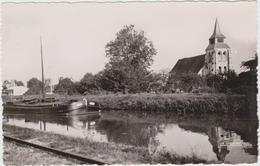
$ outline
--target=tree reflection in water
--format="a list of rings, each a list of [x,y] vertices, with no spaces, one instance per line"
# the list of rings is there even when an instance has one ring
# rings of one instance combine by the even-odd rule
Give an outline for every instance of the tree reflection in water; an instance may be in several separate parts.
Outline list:
[[[141,114],[138,112],[105,112],[100,115],[86,116],[87,115],[57,116],[50,115],[46,116],[37,116],[27,115],[19,116],[11,115],[5,116],[4,123],[14,125],[42,130],[51,131],[70,136],[88,137],[95,141],[111,142],[147,148],[150,155],[153,155],[163,149],[169,150],[181,156],[186,155],[190,155],[193,153],[201,154],[203,159],[216,160],[223,162],[237,163],[242,162],[255,162],[257,157],[257,137],[258,119],[242,119],[235,117],[225,117],[218,115],[195,116],[191,115],[183,116],[178,116],[174,114]]]
[[[115,120],[109,120],[103,119],[98,122],[97,127],[96,129],[101,132],[106,134],[108,139],[108,141],[113,142],[120,143],[137,146],[148,147],[150,140],[154,138],[158,133],[162,131],[159,127],[159,125],[157,125],[149,123],[132,123],[131,121]]]

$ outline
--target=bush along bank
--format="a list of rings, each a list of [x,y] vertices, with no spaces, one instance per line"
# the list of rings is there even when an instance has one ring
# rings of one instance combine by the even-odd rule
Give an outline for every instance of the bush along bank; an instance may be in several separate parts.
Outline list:
[[[122,95],[124,94],[116,95],[117,94],[109,95],[95,95],[84,96],[88,99],[99,103],[104,110],[126,110],[141,111],[154,112],[152,111],[160,112],[169,111],[179,113],[194,113],[198,112],[203,113],[208,113],[212,112],[217,113],[247,113],[248,109],[248,103],[246,99],[246,96],[242,95],[213,94],[200,94],[185,93],[181,94],[132,94]]]

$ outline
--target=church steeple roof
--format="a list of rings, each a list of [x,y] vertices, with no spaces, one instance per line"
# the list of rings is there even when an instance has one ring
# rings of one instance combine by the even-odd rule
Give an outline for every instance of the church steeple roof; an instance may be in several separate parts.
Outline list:
[[[221,38],[225,38],[225,36],[221,33],[218,21],[217,17],[216,19],[213,33],[210,38],[210,39]]]

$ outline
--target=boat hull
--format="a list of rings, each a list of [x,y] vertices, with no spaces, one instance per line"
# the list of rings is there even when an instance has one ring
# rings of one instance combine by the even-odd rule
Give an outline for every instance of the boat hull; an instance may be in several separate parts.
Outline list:
[[[11,113],[9,112],[18,113],[38,113],[36,114],[43,113],[67,113],[69,112],[68,107],[69,106],[64,104],[58,105],[38,105],[40,106],[22,105],[14,104],[12,105],[3,105],[4,110],[4,113]]]
[[[22,114],[26,113],[31,114],[44,114],[48,113],[57,114],[69,113],[72,111],[77,110],[81,110],[83,109],[85,113],[96,113],[100,112],[100,105],[94,102],[89,102],[90,104],[85,105],[84,103],[80,101],[72,102],[73,101],[65,102],[54,102],[50,101],[48,102],[36,103],[39,101],[29,100],[27,101],[23,100],[25,101],[15,102],[6,102],[4,105],[3,103],[4,113],[13,113],[17,114],[22,113]],[[32,103],[27,103],[30,102]]]

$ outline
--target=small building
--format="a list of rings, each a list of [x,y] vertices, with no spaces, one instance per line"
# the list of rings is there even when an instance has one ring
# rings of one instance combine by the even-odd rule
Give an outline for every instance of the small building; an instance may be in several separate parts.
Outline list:
[[[216,19],[213,33],[209,39],[209,44],[205,50],[205,54],[187,58],[185,58],[178,60],[176,64],[170,72],[171,75],[176,75],[186,73],[194,73],[205,76],[206,75],[211,74],[215,74],[226,73],[231,70],[230,69],[230,58],[231,50],[229,46],[224,42],[225,36],[221,33],[219,25],[218,20]]]
[[[23,86],[15,86],[8,89],[11,90],[12,90],[13,93],[11,94],[14,96],[19,96],[25,94],[25,92],[29,89],[27,87]]]
[[[27,87],[23,86],[17,86],[14,80],[10,81],[12,82],[6,83],[5,87],[7,88],[3,90],[2,93],[3,95],[14,96],[19,96],[24,94],[28,89]]]

